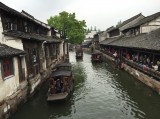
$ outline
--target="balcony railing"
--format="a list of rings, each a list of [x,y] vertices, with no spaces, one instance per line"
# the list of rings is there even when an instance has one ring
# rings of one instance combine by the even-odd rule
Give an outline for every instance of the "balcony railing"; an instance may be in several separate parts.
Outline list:
[[[160,72],[148,67],[137,63],[132,61],[133,60],[128,60],[125,58],[121,59],[128,65],[138,70],[143,72],[148,75],[155,78],[159,81],[160,81]]]
[[[128,65],[146,74],[154,78],[159,81],[160,81],[160,72],[148,67],[141,64],[136,63],[136,62],[131,61],[133,60],[129,60],[124,57],[122,57],[121,60]],[[106,51],[102,50],[100,51],[104,53],[105,53],[105,54],[110,56],[113,57],[114,57],[113,54],[110,53]]]

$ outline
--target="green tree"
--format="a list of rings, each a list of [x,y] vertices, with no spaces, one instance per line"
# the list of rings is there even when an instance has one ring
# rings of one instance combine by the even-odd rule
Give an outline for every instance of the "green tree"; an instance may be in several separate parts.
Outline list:
[[[58,14],[60,15],[53,16],[52,18],[52,16],[47,20],[49,25],[55,28],[60,31],[61,38],[68,38],[70,43],[76,44],[77,43],[82,43],[82,42],[85,37],[85,30],[86,24],[85,20],[80,21],[76,19],[76,17],[75,13],[69,13],[65,11],[62,12]]]
[[[99,30],[98,28],[98,32],[101,32],[100,28]]]
[[[86,34],[87,33],[91,32],[90,31],[88,27]]]
[[[116,27],[120,26],[122,24],[121,20],[117,23]]]

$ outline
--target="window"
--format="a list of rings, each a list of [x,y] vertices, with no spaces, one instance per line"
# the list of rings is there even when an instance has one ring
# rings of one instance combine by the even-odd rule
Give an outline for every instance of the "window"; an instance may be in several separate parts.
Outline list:
[[[135,29],[136,35],[139,35],[139,29],[137,29],[139,28]]]
[[[36,48],[33,48],[32,53],[32,61],[33,63],[37,63],[37,53]]]
[[[2,74],[3,78],[5,78],[9,76],[13,75],[13,63],[12,58],[6,58],[2,60]]]
[[[17,30],[17,25],[15,23],[11,23],[11,30]]]
[[[53,45],[49,45],[50,56],[53,56]]]
[[[45,48],[45,54],[48,59],[50,55],[49,52],[49,47],[47,45]]]
[[[10,30],[11,28],[11,20],[7,18],[5,20],[5,25],[4,29],[6,30]]]
[[[7,18],[7,17],[3,20],[5,20],[4,23],[4,29],[7,30],[17,30],[17,19],[13,18]]]
[[[39,28],[37,28],[36,33],[39,34],[40,32]]]
[[[28,27],[27,22],[24,22],[24,32],[28,32]]]
[[[56,46],[56,52],[58,56],[60,53],[60,47],[58,43]]]
[[[52,60],[56,59],[56,46],[57,45],[53,44],[51,46],[50,53],[51,57],[52,55]]]

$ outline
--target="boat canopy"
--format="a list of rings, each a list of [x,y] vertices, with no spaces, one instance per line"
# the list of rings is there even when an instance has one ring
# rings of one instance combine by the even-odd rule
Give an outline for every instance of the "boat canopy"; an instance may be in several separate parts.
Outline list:
[[[68,77],[72,75],[72,72],[70,71],[65,71],[60,70],[52,72],[51,76],[49,77],[56,77],[63,76],[67,76]]]

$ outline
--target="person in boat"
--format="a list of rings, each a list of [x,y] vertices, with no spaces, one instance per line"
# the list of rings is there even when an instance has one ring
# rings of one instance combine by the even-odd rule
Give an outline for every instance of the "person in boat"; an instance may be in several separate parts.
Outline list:
[[[56,93],[61,93],[62,91],[62,87],[63,89],[62,85],[63,86],[60,79],[57,79],[56,84]]]
[[[97,55],[97,59],[100,59],[101,56],[99,55]]]
[[[62,92],[66,92],[66,81],[63,77],[63,85]]]
[[[115,64],[118,69],[119,67],[119,61],[120,61],[118,56],[116,56],[115,59]]]
[[[113,55],[116,59],[118,55],[116,50]]]
[[[64,85],[63,80],[60,80],[60,82],[61,92],[63,92],[63,89]]]
[[[147,59],[147,66],[150,68],[152,68],[152,63],[149,57]]]
[[[152,66],[152,67],[156,72],[158,69],[158,64],[157,63],[153,63]]]
[[[124,63],[122,61],[121,64],[120,69],[123,70],[124,68]]]
[[[69,77],[64,77],[63,80],[64,84],[63,88],[63,92],[70,92],[70,85],[71,87],[70,80],[67,78]]]
[[[121,69],[121,61],[119,57],[118,57],[117,61],[118,65],[118,69]]]
[[[50,79],[49,81],[50,85],[49,83],[50,87],[50,93],[52,94],[56,93],[56,86],[55,88],[56,82],[53,80],[55,79]]]

